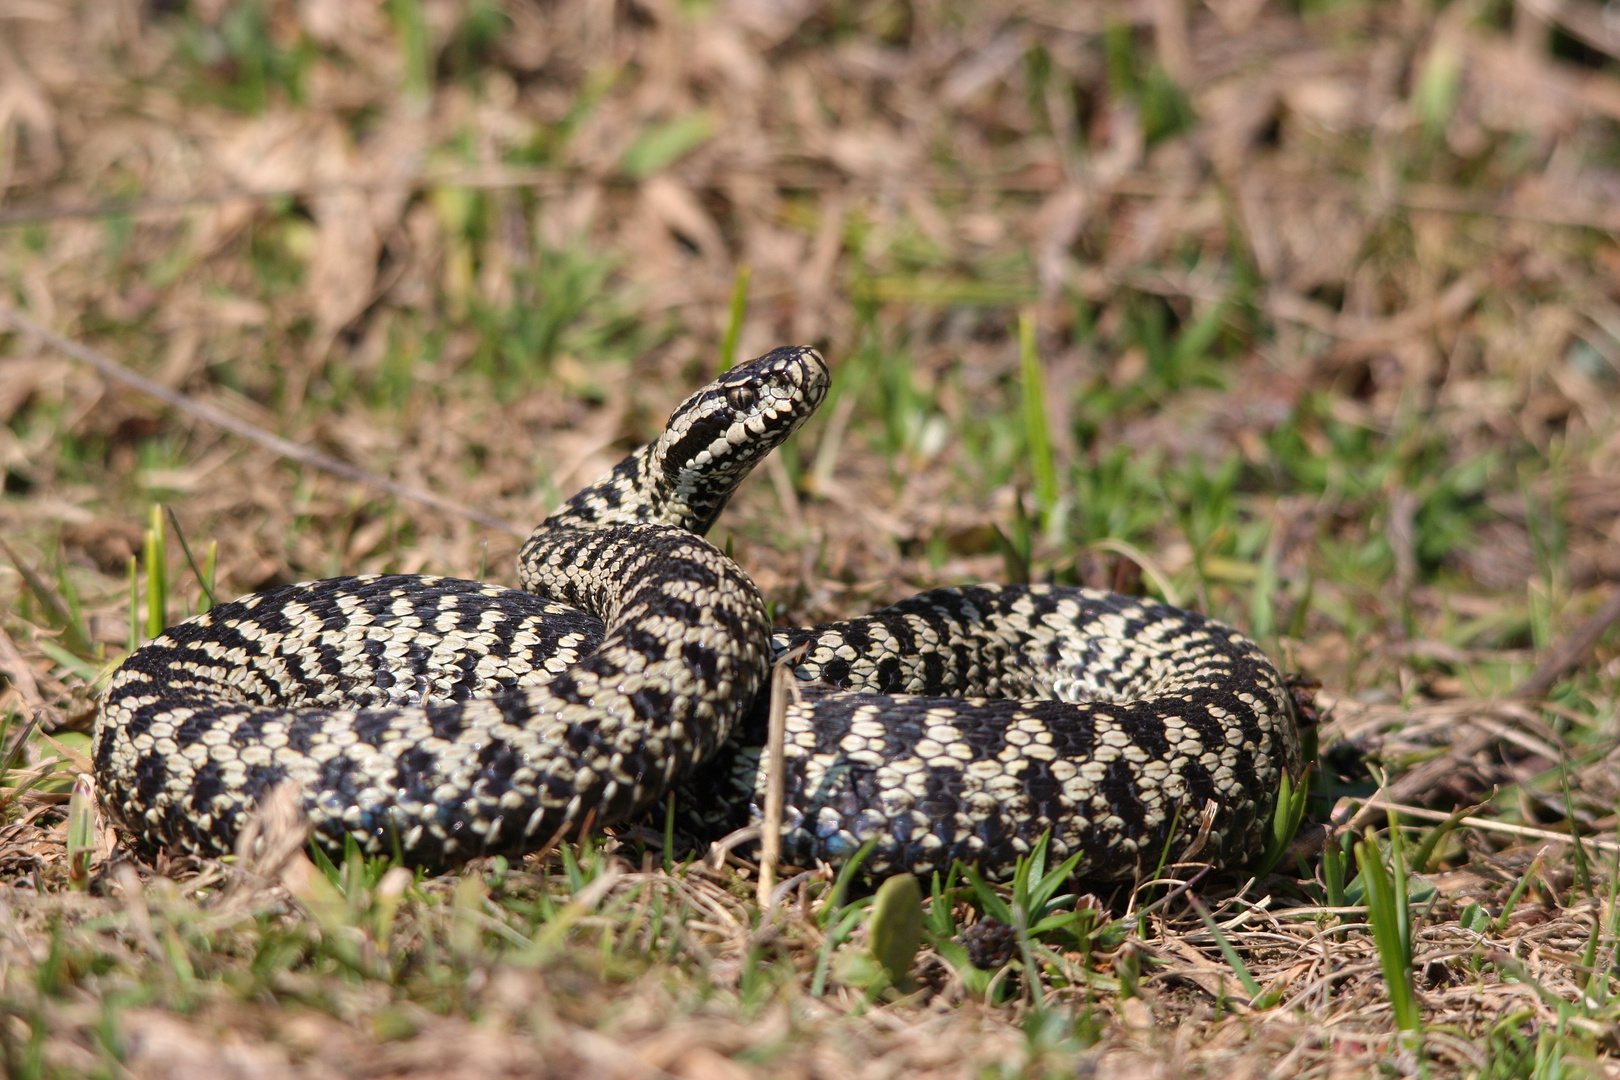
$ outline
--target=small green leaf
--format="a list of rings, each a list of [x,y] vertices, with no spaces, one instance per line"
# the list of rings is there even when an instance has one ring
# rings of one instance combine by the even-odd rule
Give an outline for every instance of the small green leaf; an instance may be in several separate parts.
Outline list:
[[[888,879],[877,890],[871,913],[869,947],[872,955],[887,973],[891,982],[898,986],[907,978],[922,938],[922,899],[918,882],[912,874],[906,873]]]

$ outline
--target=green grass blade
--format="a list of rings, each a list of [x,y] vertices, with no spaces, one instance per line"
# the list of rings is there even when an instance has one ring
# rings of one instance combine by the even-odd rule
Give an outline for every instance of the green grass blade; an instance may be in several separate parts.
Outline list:
[[[834,952],[859,925],[865,914],[865,908],[871,902],[866,899],[838,909],[838,916],[828,928],[817,957],[817,962],[810,989],[811,996],[820,997],[824,994]]]
[[[67,619],[63,626],[63,642],[70,651],[83,655],[89,655],[93,652],[89,638],[88,626],[85,620],[81,599],[64,562],[59,562],[57,569],[57,590],[65,608]]]
[[[1250,615],[1250,632],[1255,641],[1269,643],[1275,637],[1275,599],[1280,587],[1279,565],[1281,541],[1280,530],[1274,525],[1268,528],[1268,536],[1258,567],[1254,586],[1251,592]]]
[[[211,541],[204,567],[199,568],[178,520],[172,508],[168,508],[168,516],[187,563],[203,593],[203,600],[199,605],[199,613],[210,609],[218,603],[213,591],[213,579],[215,566],[217,562],[218,541]]]
[[[426,101],[432,86],[434,49],[421,0],[387,0],[386,9],[394,24],[404,78],[404,89],[408,98],[414,101]]]
[[[1173,816],[1151,880],[1157,881],[1162,878],[1164,868],[1169,859],[1171,847],[1179,827],[1179,821],[1185,804],[1184,800],[1178,802]],[[1147,933],[1146,909],[1138,911],[1138,932],[1144,937]]]
[[[737,268],[730,300],[728,322],[721,346],[718,371],[724,372],[735,365],[737,349],[742,326],[747,312],[751,267],[746,263],[741,263]]]
[[[674,844],[675,806],[676,792],[672,789],[666,798],[663,837],[663,865],[666,874],[674,874]]]
[[[1260,985],[1230,942],[1220,929],[1202,902],[1195,897],[1189,897],[1189,902],[1215,940],[1223,956],[1236,975],[1250,997],[1251,1001],[1259,997],[1263,991]]]
[[[1300,597],[1293,608],[1286,631],[1286,636],[1296,640],[1303,638],[1315,594],[1316,577],[1308,568],[1303,580]]]
[[[1035,315],[1033,309],[1025,308],[1019,314],[1019,341],[1022,379],[1025,429],[1032,478],[1039,511],[1043,514],[1050,512],[1057,502],[1057,479],[1051,442],[1047,426],[1045,399],[1046,395],[1044,375],[1037,349]]]
[[[954,860],[943,880],[937,871],[933,873],[927,916],[927,931],[941,938],[948,938],[958,933],[953,908],[959,897],[961,891],[956,883],[965,876],[965,869],[960,860]]]
[[[1496,932],[1500,934],[1505,933],[1512,915],[1534,876],[1539,872],[1542,866],[1543,856],[1538,853],[1512,890],[1503,905],[1503,909],[1496,922]]]
[[[69,801],[66,847],[69,881],[74,890],[83,891],[89,886],[89,868],[94,849],[95,797],[93,778],[81,773],[75,779]]]
[[[1329,842],[1325,848],[1322,857],[1327,906],[1338,908],[1349,906],[1345,891],[1345,871],[1349,855],[1344,843],[1350,839],[1351,834],[1346,833]]]
[[[983,879],[976,866],[970,866],[965,868],[965,876],[973,895],[981,912],[1008,926],[1016,925],[1012,906],[991,886]]]
[[[1391,887],[1396,919],[1395,930],[1402,945],[1405,962],[1409,971],[1414,953],[1412,942],[1414,930],[1410,908],[1410,892],[1403,834],[1395,811],[1388,811],[1389,833],[1389,863],[1391,870]]]
[[[147,621],[146,634],[148,639],[159,637],[167,627],[166,602],[167,598],[166,546],[162,506],[154,505],[151,510],[150,521],[145,540],[144,555],[146,574]]]
[[[1029,855],[1020,857],[1016,860],[1011,886],[1014,905],[1027,905],[1029,897],[1029,881],[1032,873],[1039,873],[1038,867],[1044,866],[1045,854],[1045,847],[1050,835],[1049,830],[1037,841]]]
[[[717,125],[713,116],[705,110],[696,110],[648,128],[631,143],[620,159],[620,167],[628,175],[636,179],[647,179],[703,145],[714,135]]]
[[[140,585],[139,576],[139,561],[136,556],[130,555],[127,562],[128,585],[129,636],[127,643],[127,650],[132,653],[138,649],[141,643],[141,630],[139,616]]]
[[[1045,913],[1051,906],[1060,906],[1073,899],[1072,893],[1061,897],[1057,896],[1057,890],[1070,880],[1084,853],[1078,851],[1047,873],[1031,888],[1030,895],[1031,911]]]
[[[1356,844],[1355,852],[1364,887],[1364,898],[1379,960],[1385,979],[1397,1027],[1403,1031],[1416,1033],[1421,1030],[1421,1017],[1416,1000],[1412,974],[1410,938],[1403,935],[1403,919],[1397,908],[1396,895],[1384,857],[1375,836],[1369,832],[1367,838]]]
[[[1429,872],[1435,853],[1439,846],[1458,826],[1463,818],[1468,816],[1480,808],[1477,804],[1457,808],[1446,819],[1427,831],[1411,856],[1411,866],[1420,873]]]
[[[1266,847],[1254,869],[1255,876],[1261,877],[1271,872],[1285,856],[1303,819],[1309,794],[1309,764],[1297,787],[1285,772],[1281,777]]]
[[[1570,829],[1572,854],[1576,885],[1587,897],[1595,896],[1588,857],[1585,846],[1576,823],[1572,820]],[[1569,778],[1568,761],[1560,760],[1558,767],[1560,786],[1565,806],[1572,807],[1576,805]]]
[[[823,927],[828,926],[843,909],[845,896],[861,865],[875,847],[877,842],[875,838],[864,843],[840,870],[819,915],[819,921]]]
[[[312,838],[309,844],[309,853],[311,860],[324,877],[334,888],[338,887],[342,879],[338,868],[324,848]]]

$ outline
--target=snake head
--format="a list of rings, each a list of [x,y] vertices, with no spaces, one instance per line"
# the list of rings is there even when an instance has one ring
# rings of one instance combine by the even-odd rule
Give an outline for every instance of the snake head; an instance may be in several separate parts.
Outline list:
[[[821,405],[831,381],[826,363],[814,348],[784,346],[733,368],[688,398],[672,413],[660,438],[652,447],[651,471],[661,476],[671,502],[685,506],[693,532],[705,533],[742,479],[777,446],[787,439]]]
[[[671,415],[659,439],[628,456],[608,474],[572,497],[543,523],[546,527],[600,528],[626,524],[665,524],[706,534],[744,476],[807,419],[823,401],[831,380],[827,366],[816,350],[806,347],[783,347],[733,368],[685,400]]]

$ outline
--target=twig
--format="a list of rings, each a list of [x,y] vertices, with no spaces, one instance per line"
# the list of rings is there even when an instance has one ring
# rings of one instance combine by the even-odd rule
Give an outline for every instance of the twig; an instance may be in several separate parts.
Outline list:
[[[210,404],[185,396],[126,368],[102,352],[65,337],[12,308],[0,307],[0,323],[41,340],[47,345],[96,369],[102,376],[147,395],[213,426],[225,429],[280,456],[323,471],[386,491],[390,494],[523,537],[531,531],[433,493],[378,475],[333,457],[293,443]]]
[[[1513,691],[1511,696],[1523,699],[1535,699],[1545,696],[1563,676],[1578,666],[1607,630],[1620,619],[1620,589],[1617,589],[1597,612],[1575,630],[1572,634],[1549,651],[1531,675]]]
[[[785,796],[785,725],[788,700],[794,693],[794,666],[807,647],[802,645],[777,658],[772,668],[767,741],[765,749],[766,786],[760,839],[759,871],[757,881],[757,901],[762,909],[768,910],[772,900],[776,868],[780,859],[781,833]]]
[[[288,198],[306,199],[343,191],[369,192],[406,187],[415,192],[447,187],[478,190],[535,189],[543,194],[576,189],[581,183],[594,183],[611,190],[633,188],[636,182],[630,178],[596,177],[579,170],[504,165],[429,170],[410,176],[251,187],[225,187],[184,196],[105,199],[73,205],[49,203],[21,204],[0,209],[0,229],[51,220],[183,213],[229,202],[246,201],[261,203]],[[1486,217],[1558,227],[1612,231],[1620,227],[1620,218],[1609,204],[1565,200],[1554,204],[1515,206],[1515,200],[1460,193],[1443,185],[1413,184],[1392,195],[1372,197],[1365,189],[1327,184],[1315,176],[1308,184],[1274,183],[1252,195],[1262,202],[1308,199],[1316,203],[1359,204],[1371,202],[1406,210],[1469,217]],[[730,168],[727,178],[743,175],[763,178],[785,191],[883,193],[888,180],[847,175],[832,167],[766,165]],[[1022,171],[958,175],[920,174],[907,177],[909,184],[932,191],[979,191],[1013,196],[1050,194],[1067,180],[1034,176]],[[1107,186],[1110,194],[1131,199],[1157,199],[1179,190],[1179,180],[1153,175],[1131,175]],[[694,183],[700,190],[720,187],[726,180]]]
[[[1485,831],[1561,843],[1578,843],[1604,851],[1613,852],[1620,851],[1620,843],[1593,837],[1579,837],[1575,835],[1469,815],[1457,819],[1456,824]],[[1364,806],[1370,809],[1392,810],[1401,814],[1424,820],[1443,822],[1450,821],[1450,814],[1374,798],[1367,801]]]
[[[710,870],[717,872],[724,866],[728,857],[732,857],[735,848],[760,839],[761,827],[752,823],[735,830],[718,840],[712,841],[704,857]]]

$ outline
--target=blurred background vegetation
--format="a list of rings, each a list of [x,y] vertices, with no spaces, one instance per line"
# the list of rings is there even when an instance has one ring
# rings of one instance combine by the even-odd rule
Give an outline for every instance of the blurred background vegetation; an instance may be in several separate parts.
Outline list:
[[[507,583],[523,530],[659,427],[669,407],[721,365],[786,342],[816,344],[835,367],[835,393],[814,423],[745,489],[717,533],[790,623],[851,615],[935,584],[1024,576],[1151,592],[1233,621],[1321,684],[1331,767],[1318,816],[1344,791],[1371,791],[1359,758],[1391,771],[1442,763],[1402,795],[1439,812],[1477,804],[1526,827],[1615,829],[1614,736],[1620,652],[1599,616],[1620,572],[1620,20],[1591,0],[989,0],[102,0],[0,0],[0,711],[54,736],[21,757],[69,767],[88,730],[96,676],[120,656],[147,616],[128,584],[155,503],[171,510],[170,562],[217,543],[216,591],[225,597],[299,578],[380,570],[481,576]],[[18,327],[19,312],[183,396],[339,460],[512,524],[507,531],[294,462],[106,378]],[[37,876],[61,864],[60,777],[10,801],[0,873]],[[1435,855],[1434,867],[1509,866],[1486,884],[1518,881],[1529,860],[1457,834]],[[203,602],[197,576],[170,568],[169,619]],[[1555,648],[1586,622],[1592,631],[1566,663]]]

